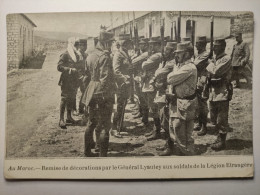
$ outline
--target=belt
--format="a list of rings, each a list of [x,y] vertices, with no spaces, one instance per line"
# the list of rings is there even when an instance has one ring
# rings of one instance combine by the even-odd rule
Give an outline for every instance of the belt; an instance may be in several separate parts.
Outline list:
[[[180,98],[178,96],[178,99],[191,100],[192,100],[196,97],[196,93],[192,94],[192,95]]]

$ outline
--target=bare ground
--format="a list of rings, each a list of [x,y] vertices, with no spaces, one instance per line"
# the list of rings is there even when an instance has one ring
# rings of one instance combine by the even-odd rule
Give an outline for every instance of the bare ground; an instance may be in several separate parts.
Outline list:
[[[59,74],[56,69],[59,53],[48,53],[42,70],[20,70],[13,72],[8,75],[7,98],[6,145],[7,146],[6,155],[9,158],[25,158],[48,157],[84,157],[84,138],[85,126],[68,126],[67,129],[60,129],[58,125],[59,113],[60,89],[58,85]],[[216,135],[214,128],[211,124],[207,125],[209,130],[208,134],[202,137],[198,137],[195,132],[193,135],[198,153],[198,155],[245,155],[253,153],[252,144],[252,90],[242,82],[242,88],[234,90],[234,94],[230,106],[229,122],[232,130],[227,137],[227,150],[216,152],[210,149],[210,144],[214,142]],[[142,124],[140,118],[134,119],[131,113],[131,105],[128,104],[125,119],[125,130],[123,138],[117,138],[110,136],[110,143],[108,156],[157,156],[156,147],[161,146],[165,143],[165,139],[161,139],[148,142],[143,134],[152,130],[152,123],[147,130]],[[75,118],[80,120],[80,116]]]

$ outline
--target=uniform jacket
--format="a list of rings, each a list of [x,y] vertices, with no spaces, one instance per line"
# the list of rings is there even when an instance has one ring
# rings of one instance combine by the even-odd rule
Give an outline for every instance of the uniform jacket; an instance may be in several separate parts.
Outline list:
[[[155,53],[147,59],[147,60],[142,63],[142,68],[145,73],[144,83],[143,85],[142,92],[154,92],[155,90],[153,85],[152,84],[154,80],[155,72],[158,68],[160,63],[161,63],[161,59],[162,57],[161,53]]]
[[[243,42],[239,44],[238,43],[234,45],[233,50],[231,56],[231,60],[232,66],[245,66],[248,62],[250,55],[250,51],[247,43]]]
[[[115,75],[115,79],[118,86],[119,87],[125,82],[130,80],[130,73],[129,69],[131,69],[131,60],[127,52],[125,52],[121,47],[119,50],[115,52],[113,59],[113,66]]]
[[[232,93],[231,83],[231,79],[232,69],[230,56],[226,55],[228,54],[223,53],[213,59],[211,63],[207,66],[207,70],[210,74],[211,75],[209,91],[209,101],[223,101],[230,100],[230,93]]]
[[[61,55],[59,61],[58,60],[57,70],[61,72],[61,75],[59,81],[59,85],[64,87],[70,90],[73,90],[77,88],[78,84],[78,74],[77,72],[73,72],[72,73],[71,68],[76,68],[76,70],[78,66],[78,62],[75,63],[70,56],[68,52],[69,51],[67,51],[62,54]],[[77,58],[77,55],[76,56]]]
[[[206,67],[207,67],[209,63],[208,64],[209,55],[210,53],[206,51],[204,51],[195,58],[193,63],[194,63],[197,69],[198,78],[197,87],[199,89],[202,91],[204,87],[205,83],[206,85],[207,72]]]
[[[173,105],[174,106],[170,106],[170,116],[179,118],[183,120],[193,120],[195,116],[195,112],[197,104],[197,98],[195,97],[190,99],[186,99],[186,97],[192,96],[194,95],[196,90],[197,76],[197,69],[195,65],[190,61],[192,60],[187,60],[187,61],[179,65],[179,64],[174,66],[173,70],[167,77],[167,82],[173,86],[175,94],[177,97],[177,107]]]
[[[113,98],[115,91],[115,87],[113,70],[112,63],[109,52],[105,51],[101,46],[97,45],[96,48],[93,53],[90,54],[87,58],[86,62],[86,66],[87,80],[89,83],[82,98],[82,103],[83,103],[87,106],[92,98],[107,99]]]

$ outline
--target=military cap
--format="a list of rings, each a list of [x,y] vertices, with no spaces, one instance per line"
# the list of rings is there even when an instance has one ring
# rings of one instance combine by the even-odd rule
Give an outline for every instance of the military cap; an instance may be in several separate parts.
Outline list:
[[[199,43],[206,43],[207,41],[207,40],[206,36],[199,36],[196,38],[196,42]]]
[[[160,43],[161,41],[160,36],[156,37],[151,37],[151,40],[150,38],[149,43]]]
[[[166,36],[164,39],[164,41],[168,42],[169,40],[170,42],[170,36]]]
[[[213,45],[225,45],[226,43],[225,38],[217,38],[219,39],[215,39]]]
[[[79,43],[87,43],[87,39],[79,39]]]
[[[238,37],[242,36],[242,32],[236,32],[234,35],[234,37]]]
[[[99,37],[99,41],[103,42],[114,41],[115,39],[114,38],[114,34],[109,32],[103,31],[101,31]]]
[[[183,37],[185,38],[182,38],[182,42],[184,42],[191,41],[191,38],[187,37]]]
[[[190,46],[190,44],[186,42],[182,43],[184,42],[180,43],[177,44],[177,49],[173,52],[176,53],[183,52],[187,51]]]
[[[146,38],[142,38],[139,43],[140,44],[147,44],[148,43],[148,39]]]
[[[142,36],[139,36],[140,37],[138,37],[140,41],[142,39],[146,37]]]
[[[131,40],[131,38],[130,34],[119,34],[119,41],[130,40]]]
[[[177,45],[177,42],[167,42],[166,46],[165,47],[165,48],[176,49]]]

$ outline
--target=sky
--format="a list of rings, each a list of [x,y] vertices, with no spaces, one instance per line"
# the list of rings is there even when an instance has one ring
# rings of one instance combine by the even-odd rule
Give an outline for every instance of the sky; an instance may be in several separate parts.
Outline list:
[[[111,17],[113,21],[113,26],[119,22],[127,21],[132,20],[133,16],[133,12],[113,12],[111,15],[111,12],[79,12],[77,13],[45,13],[25,14],[38,26],[34,30],[43,31],[68,32],[74,32],[90,36],[95,36],[99,33],[100,29],[100,25],[111,26]],[[135,12],[135,17],[138,17],[148,12]]]

